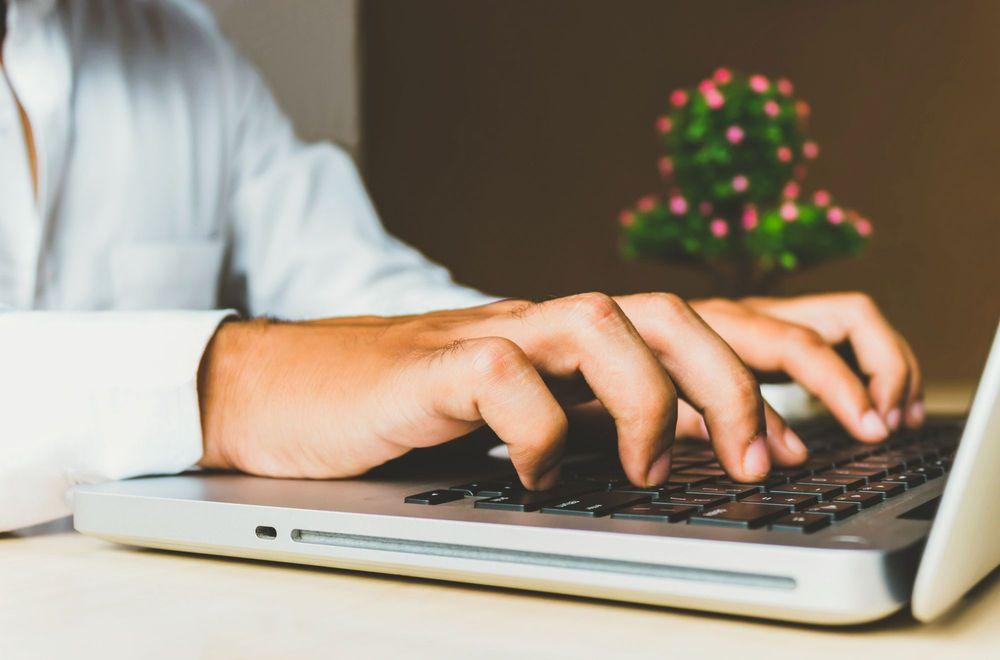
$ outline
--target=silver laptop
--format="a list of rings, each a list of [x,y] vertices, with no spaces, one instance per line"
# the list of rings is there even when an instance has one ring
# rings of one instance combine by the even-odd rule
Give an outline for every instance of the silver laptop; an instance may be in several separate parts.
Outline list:
[[[911,603],[914,615],[925,622],[941,615],[1000,563],[1000,330],[966,420],[932,419],[922,431],[902,434],[878,446],[857,444],[830,422],[801,428],[812,455],[802,468],[777,472],[759,485],[729,483],[705,444],[680,444],[669,484],[654,490],[634,488],[624,478],[613,455],[581,455],[566,463],[564,484],[539,494],[521,489],[508,463],[464,441],[448,448],[413,454],[362,479],[334,481],[275,480],[224,473],[150,477],[75,489],[75,529],[115,542],[172,550],[290,562],[824,624],[849,624],[879,619]]]

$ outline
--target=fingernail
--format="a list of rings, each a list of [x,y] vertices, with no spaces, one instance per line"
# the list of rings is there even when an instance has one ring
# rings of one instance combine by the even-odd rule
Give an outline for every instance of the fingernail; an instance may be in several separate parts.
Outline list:
[[[671,452],[669,449],[664,452],[652,463],[647,474],[645,486],[657,486],[665,482],[669,475],[671,464]]]
[[[809,451],[797,434],[791,428],[786,428],[782,439],[788,450],[794,454],[799,455],[806,455]]]
[[[913,426],[918,426],[924,422],[925,416],[925,409],[923,401],[916,401],[909,406],[907,415],[909,424]]]
[[[894,431],[898,429],[901,421],[902,415],[900,408],[894,408],[886,414],[885,421],[890,430]]]
[[[763,436],[759,436],[752,441],[745,451],[743,458],[742,465],[744,475],[748,477],[761,477],[766,476],[770,468],[770,464],[765,440]]]
[[[884,422],[875,410],[869,410],[862,416],[860,425],[863,435],[874,440],[880,440],[886,438],[889,432]]]

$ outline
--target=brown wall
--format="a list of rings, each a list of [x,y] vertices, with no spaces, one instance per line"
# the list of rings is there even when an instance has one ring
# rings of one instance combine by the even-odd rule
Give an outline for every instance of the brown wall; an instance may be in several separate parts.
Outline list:
[[[786,282],[785,292],[854,289],[870,291],[914,344],[932,378],[975,378],[1000,312],[1000,1],[726,2],[369,0],[362,4],[366,177],[389,229],[450,266],[459,279],[491,292],[535,298],[593,289],[617,292],[664,289],[695,297],[711,293],[700,276],[672,266],[623,264],[617,257],[615,215],[625,204],[658,187],[652,124],[673,86],[694,84],[720,64],[791,78],[813,107],[812,131],[823,151],[806,184],[825,187],[872,218],[877,228],[873,247],[861,260],[830,264]]]

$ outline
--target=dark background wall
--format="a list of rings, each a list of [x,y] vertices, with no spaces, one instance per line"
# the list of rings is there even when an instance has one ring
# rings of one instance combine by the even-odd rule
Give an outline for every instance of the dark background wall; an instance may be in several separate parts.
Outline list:
[[[823,149],[806,187],[823,187],[872,218],[877,230],[870,251],[860,260],[836,262],[792,278],[783,285],[784,292],[860,289],[873,293],[893,322],[911,338],[932,379],[974,379],[1000,312],[1000,2],[878,1],[824,3],[793,0],[764,2],[568,1],[368,0],[362,3],[365,149],[363,155],[367,180],[389,229],[451,267],[459,279],[490,292],[535,298],[598,289],[614,293],[661,289],[697,297],[712,293],[701,276],[673,266],[621,263],[616,252],[616,212],[644,193],[658,190],[653,123],[672,87],[694,84],[720,65],[790,77],[813,108],[812,133]]]

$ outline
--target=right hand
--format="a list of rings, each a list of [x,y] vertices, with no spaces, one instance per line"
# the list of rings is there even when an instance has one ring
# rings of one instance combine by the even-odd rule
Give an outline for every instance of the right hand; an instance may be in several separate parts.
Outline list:
[[[223,324],[213,339],[199,374],[205,453],[200,465],[275,477],[325,478],[355,476],[415,448],[438,445],[487,424],[508,446],[513,464],[526,488],[543,489],[555,485],[567,435],[566,408],[597,399],[615,420],[621,464],[628,478],[637,485],[661,484],[668,476],[679,394],[703,414],[721,464],[732,478],[743,481],[759,480],[770,467],[769,455],[787,453],[781,421],[773,425],[779,437],[767,437],[763,403],[754,377],[735,354],[681,299],[669,294],[644,294],[614,298],[601,294],[584,294],[540,303],[505,301],[474,308],[403,317],[358,317],[294,323],[261,320]]]

